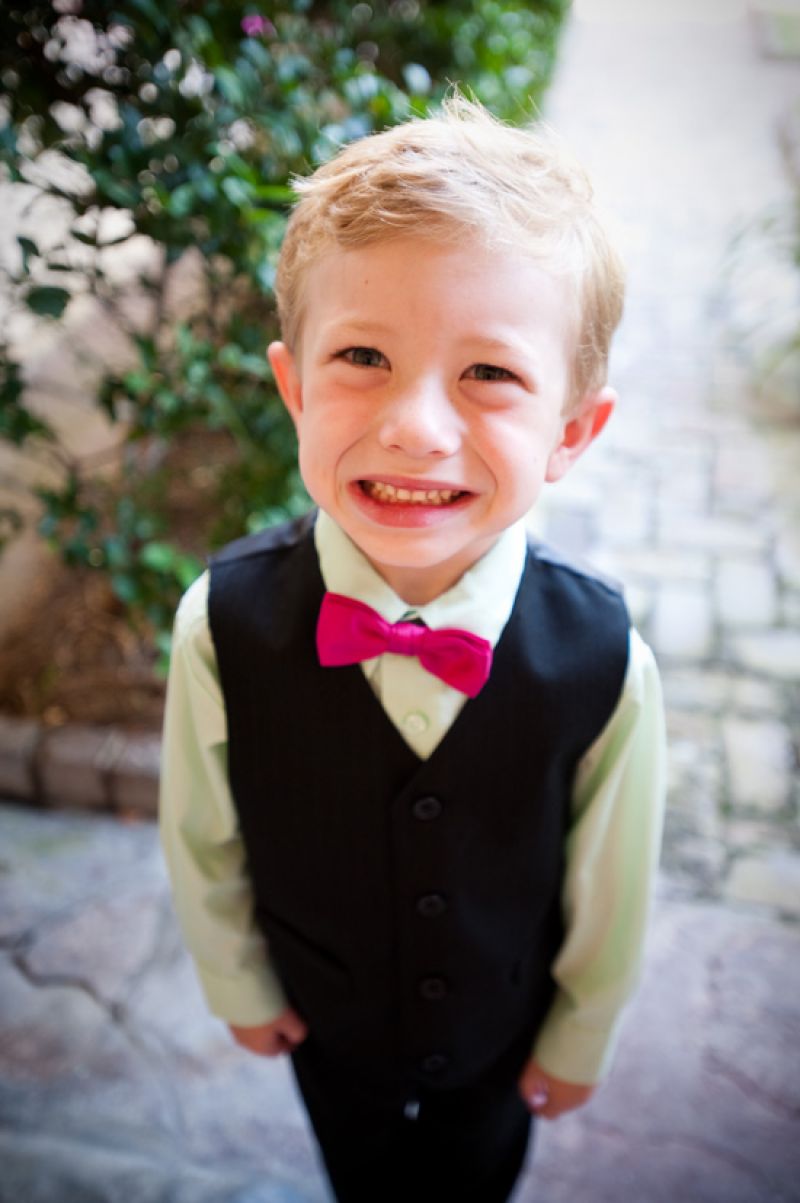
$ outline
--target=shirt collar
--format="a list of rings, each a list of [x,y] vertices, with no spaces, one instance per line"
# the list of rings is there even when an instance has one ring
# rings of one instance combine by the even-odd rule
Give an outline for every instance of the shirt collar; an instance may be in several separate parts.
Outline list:
[[[430,628],[456,627],[470,631],[496,645],[511,613],[524,566],[526,549],[525,525],[521,520],[503,532],[491,549],[446,592],[425,606],[411,607],[393,591],[344,532],[324,511],[319,510],[315,527],[315,541],[322,577],[327,590],[357,599],[372,607],[387,621],[394,623],[410,613],[420,617]]]

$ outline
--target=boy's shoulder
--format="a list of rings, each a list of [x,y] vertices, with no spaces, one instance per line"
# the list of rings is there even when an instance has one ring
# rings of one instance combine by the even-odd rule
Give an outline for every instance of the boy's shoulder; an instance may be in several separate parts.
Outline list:
[[[553,545],[535,538],[529,534],[527,540],[528,554],[532,561],[548,570],[570,577],[578,584],[584,583],[589,586],[596,586],[620,599],[624,599],[624,587],[620,581],[598,569],[592,564],[578,556],[568,555]]]
[[[312,532],[317,512],[313,510],[301,516],[266,528],[253,534],[240,537],[224,546],[209,557],[209,564],[211,568],[217,565],[235,562],[291,548],[303,541]]]

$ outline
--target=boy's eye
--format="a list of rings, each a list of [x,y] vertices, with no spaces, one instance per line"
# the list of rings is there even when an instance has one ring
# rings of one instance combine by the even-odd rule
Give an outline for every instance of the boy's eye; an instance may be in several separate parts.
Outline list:
[[[345,349],[338,353],[337,357],[355,366],[364,367],[383,367],[387,365],[386,357],[378,350],[370,347],[356,346]]]
[[[506,381],[516,379],[515,374],[506,369],[499,366],[485,363],[479,363],[471,366],[465,374],[469,378],[484,382]]]

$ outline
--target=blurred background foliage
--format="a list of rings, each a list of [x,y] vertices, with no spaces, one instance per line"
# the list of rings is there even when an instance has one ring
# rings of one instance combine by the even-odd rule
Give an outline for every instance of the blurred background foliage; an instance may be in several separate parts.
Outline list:
[[[0,345],[0,439],[57,463],[56,486],[39,489],[42,532],[69,564],[106,574],[131,619],[145,627],[165,653],[176,599],[202,567],[201,555],[213,546],[302,509],[308,504],[295,469],[294,436],[275,393],[264,351],[277,332],[272,291],[275,264],[292,198],[291,176],[307,173],[344,143],[426,110],[456,83],[510,121],[530,119],[547,85],[568,0],[375,0],[364,2],[281,0],[264,7],[238,0],[59,0],[24,4],[0,6],[0,160],[4,186],[28,189],[26,234],[16,238],[16,262],[4,265],[1,283],[7,308],[68,326],[71,306],[87,297],[125,338],[123,364],[96,349],[97,400],[121,435],[115,471],[98,473],[91,457],[67,451],[54,426],[26,404],[26,349],[7,336]],[[130,277],[110,269],[134,239],[146,240],[150,253]],[[59,236],[36,228],[35,214],[43,199],[60,206]],[[189,302],[170,299],[180,271],[188,278]],[[13,506],[2,514],[5,537],[21,526]]]

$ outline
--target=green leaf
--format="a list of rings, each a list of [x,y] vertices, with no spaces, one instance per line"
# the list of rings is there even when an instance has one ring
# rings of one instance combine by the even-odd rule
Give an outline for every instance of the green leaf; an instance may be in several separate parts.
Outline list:
[[[142,565],[158,573],[168,573],[174,571],[179,554],[174,547],[169,544],[161,542],[150,542],[140,551],[139,560]]]
[[[134,577],[128,574],[113,573],[111,577],[111,582],[113,590],[117,597],[123,602],[127,604],[131,604],[137,600],[139,592],[139,587]]]
[[[266,356],[261,356],[253,354],[246,354],[241,356],[238,366],[244,372],[259,379],[264,379],[270,376],[270,369]]]
[[[15,446],[21,446],[30,436],[36,436],[52,441],[54,437],[53,432],[49,427],[27,411],[24,407],[10,400],[7,396],[7,391],[5,388],[0,395],[0,438],[6,439]]]
[[[199,577],[204,570],[205,564],[197,557],[186,554],[181,554],[176,558],[175,571],[181,588],[185,590]]]
[[[403,75],[407,88],[412,94],[421,95],[428,95],[432,87],[432,81],[429,71],[420,63],[407,63],[403,68]]]
[[[134,370],[124,374],[122,381],[123,385],[129,394],[135,397],[140,397],[150,393],[152,386],[152,379],[149,372],[140,370]]]
[[[30,310],[39,315],[54,318],[61,317],[70,299],[70,294],[67,290],[53,286],[40,286],[29,291],[25,299]]]
[[[141,198],[138,189],[115,178],[111,171],[97,166],[92,172],[93,179],[100,197],[110,200],[115,206],[134,209]]]
[[[22,532],[24,528],[24,521],[21,514],[17,510],[10,507],[0,508],[0,553],[12,539]]]
[[[59,520],[56,514],[49,513],[45,513],[38,522],[37,529],[42,538],[51,543],[54,541],[59,527]]]
[[[221,366],[226,368],[237,369],[241,364],[243,353],[241,348],[238,344],[230,343],[222,347],[219,352],[218,361]]]
[[[128,564],[129,560],[129,551],[127,542],[121,535],[110,535],[104,542],[104,550],[107,561],[113,568],[119,568]]]
[[[160,630],[156,632],[155,645],[159,655],[156,665],[156,672],[159,677],[166,679],[168,674],[172,647],[172,634],[170,630]]]
[[[39,255],[39,250],[37,244],[29,238],[22,236],[17,236],[17,241],[20,247],[22,258],[22,267],[23,273],[28,274],[30,259]]]
[[[226,177],[222,182],[221,187],[223,193],[232,204],[239,208],[244,208],[253,204],[254,190],[251,185],[237,177]]]
[[[276,275],[276,269],[274,264],[270,263],[267,259],[263,259],[256,268],[255,277],[264,293],[268,295],[272,293],[274,287]]]
[[[195,189],[190,183],[184,183],[176,188],[169,196],[166,207],[169,213],[174,217],[183,218],[193,211],[195,197]]]
[[[127,0],[128,6],[142,14],[155,29],[166,33],[170,32],[169,22],[164,12],[164,6],[159,4],[154,0]]]
[[[284,185],[262,185],[256,185],[253,190],[255,197],[260,201],[282,206],[289,206],[297,199],[297,195],[291,187]]]
[[[245,93],[239,77],[235,71],[227,67],[218,67],[214,73],[220,92],[225,99],[238,108],[245,108]]]

